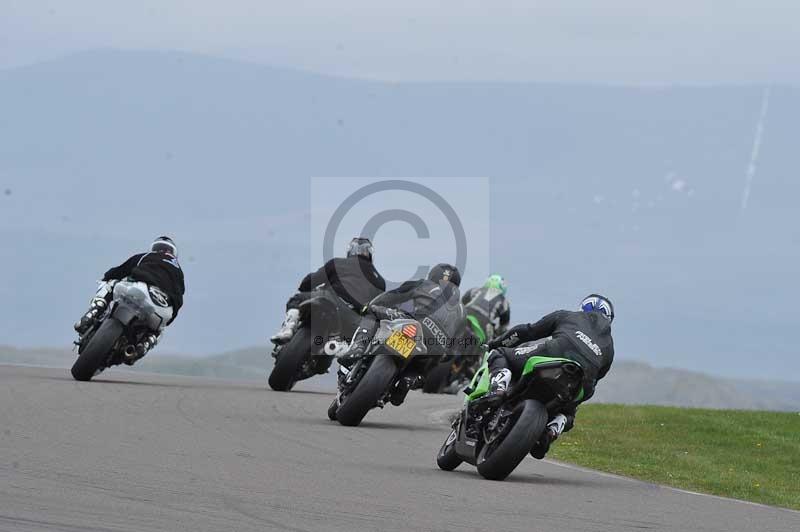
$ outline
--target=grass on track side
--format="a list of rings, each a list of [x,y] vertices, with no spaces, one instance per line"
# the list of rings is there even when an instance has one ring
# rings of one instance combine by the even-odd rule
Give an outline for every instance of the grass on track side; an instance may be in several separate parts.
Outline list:
[[[557,441],[548,456],[565,462],[679,488],[800,510],[800,413],[788,413],[712,410],[648,406],[598,405],[587,404],[580,408],[575,428]]]

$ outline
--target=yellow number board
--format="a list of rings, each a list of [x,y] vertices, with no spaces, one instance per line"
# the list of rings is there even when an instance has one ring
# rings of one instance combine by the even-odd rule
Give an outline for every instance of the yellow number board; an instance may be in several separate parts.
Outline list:
[[[400,331],[394,331],[389,337],[386,342],[386,345],[405,358],[410,357],[416,346],[416,341],[403,335]]]

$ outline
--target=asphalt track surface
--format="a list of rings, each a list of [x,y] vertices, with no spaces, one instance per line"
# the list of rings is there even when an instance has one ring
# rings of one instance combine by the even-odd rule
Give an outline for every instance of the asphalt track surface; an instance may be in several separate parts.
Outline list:
[[[459,402],[456,397],[412,394],[405,405],[371,412],[360,428],[346,428],[327,420],[326,410],[332,395],[315,391],[276,393],[256,384],[129,373],[122,369],[110,371],[89,383],[73,382],[66,370],[0,366],[0,531],[292,531],[430,530],[435,531],[725,531],[800,531],[800,513],[688,493],[528,458],[506,482],[485,481],[468,465],[448,474],[437,469],[433,458],[448,431],[442,420]]]

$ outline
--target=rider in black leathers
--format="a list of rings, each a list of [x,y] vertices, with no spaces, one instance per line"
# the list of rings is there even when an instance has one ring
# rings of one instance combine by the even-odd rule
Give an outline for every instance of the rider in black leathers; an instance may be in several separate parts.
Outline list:
[[[507,295],[507,284],[501,275],[494,274],[489,276],[482,286],[474,287],[464,292],[461,300],[466,318],[464,341],[450,353],[451,357],[444,359],[434,367],[426,377],[425,391],[429,393],[445,392],[450,393],[457,393],[465,383],[469,382],[481,365],[484,353],[480,346],[506,331],[510,320],[510,307]]]
[[[486,345],[491,351],[488,359],[492,386],[488,399],[503,397],[512,377],[518,377],[530,357],[537,356],[564,358],[577,361],[584,370],[583,395],[580,402],[584,402],[593,396],[597,382],[609,372],[614,356],[614,346],[611,331],[611,324],[614,318],[614,309],[610,301],[603,296],[592,294],[582,301],[580,312],[562,310],[551,313],[535,323],[515,326]],[[563,432],[571,429],[574,423],[578,402],[565,407],[549,424],[543,438],[531,452],[535,457],[542,458],[553,441]]]
[[[362,308],[377,296],[385,292],[386,282],[373,265],[373,245],[367,238],[354,238],[349,244],[346,258],[333,258],[316,271],[305,276],[298,287],[298,292],[289,299],[286,305],[286,316],[281,328],[270,340],[276,344],[286,344],[292,337],[297,327],[299,316],[298,306],[304,301],[313,296],[313,291],[328,287],[353,311],[353,320],[342,320],[346,322],[352,321],[354,327],[358,320],[358,314]]]
[[[462,337],[464,329],[464,312],[460,300],[459,284],[461,279],[460,273],[456,267],[448,264],[439,264],[431,269],[426,279],[407,281],[397,288],[375,298],[364,310],[364,314],[354,336],[349,349],[339,360],[340,364],[347,367],[364,354],[376,331],[381,320],[391,320],[409,318],[419,321],[423,327],[428,355],[443,355]],[[411,389],[421,386],[423,376],[419,376],[416,380],[408,385]]]

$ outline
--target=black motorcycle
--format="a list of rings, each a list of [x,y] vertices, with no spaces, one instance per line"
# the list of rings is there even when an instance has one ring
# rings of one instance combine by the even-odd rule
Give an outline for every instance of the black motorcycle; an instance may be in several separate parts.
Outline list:
[[[313,296],[299,304],[299,323],[293,336],[286,344],[274,346],[272,355],[276,361],[268,379],[269,386],[275,391],[290,391],[297,382],[327,372],[337,353],[344,351],[347,347],[345,334],[351,334],[357,323],[358,315],[331,290],[323,289],[315,292]]]
[[[398,407],[404,401],[409,390],[421,387],[424,380],[423,376],[431,365],[438,363],[439,357],[428,355],[421,324],[413,319],[398,319],[390,321],[383,319],[365,355],[356,360],[350,368],[340,367],[339,392],[329,408],[328,417],[346,426],[358,426],[371,408],[382,407],[388,402]]]
[[[71,369],[72,376],[79,381],[87,381],[107,368],[125,362],[131,364],[138,359],[136,347],[146,337],[161,330],[172,316],[168,296],[160,289],[142,282],[126,280],[115,284],[112,302],[91,328],[81,336],[77,343],[78,357]]]
[[[442,362],[433,367],[425,377],[425,383],[423,387],[423,393],[432,394],[456,394],[470,382],[480,364],[480,356],[474,356],[458,354],[453,357],[449,360]]]

